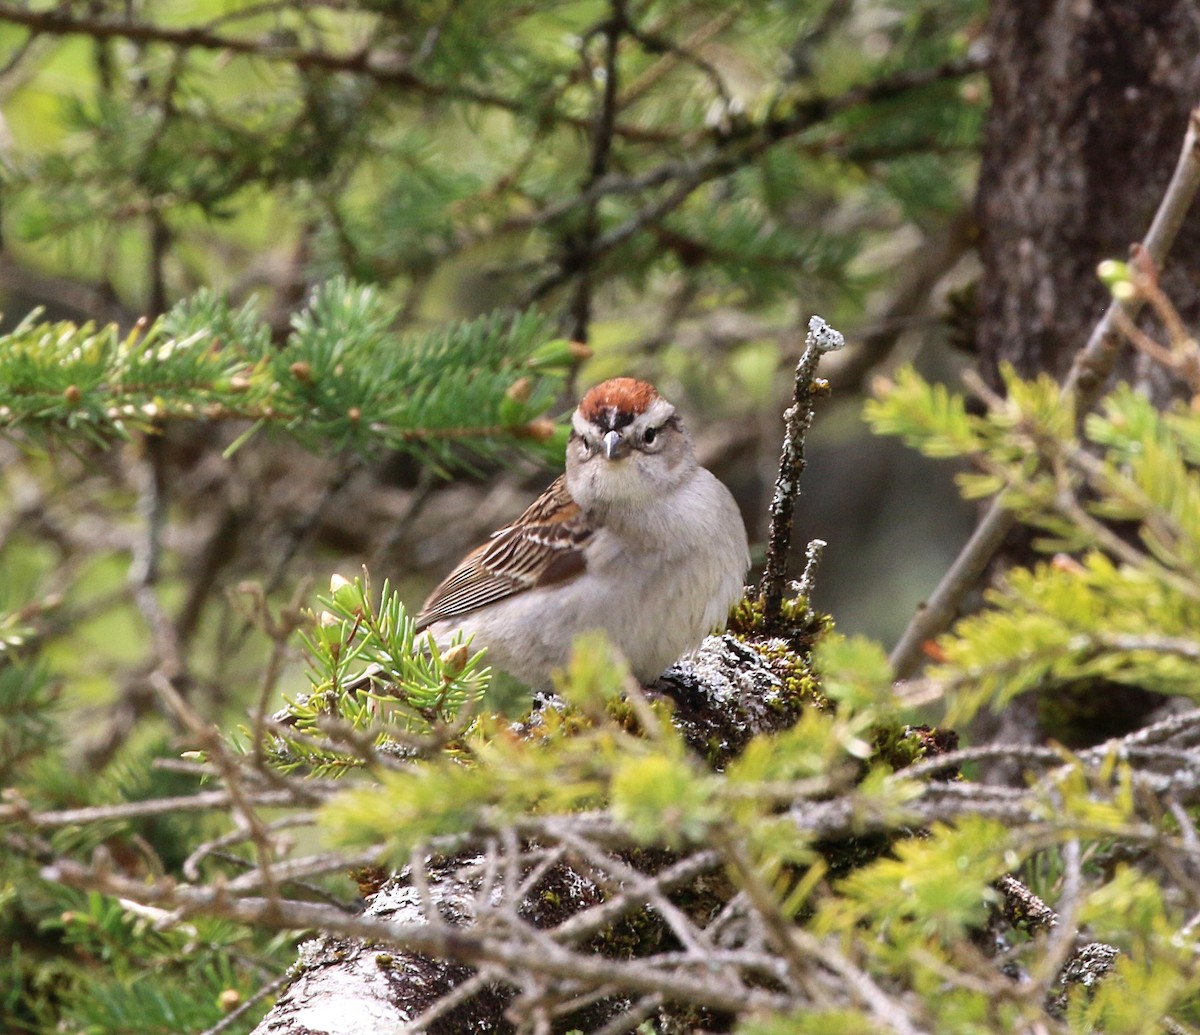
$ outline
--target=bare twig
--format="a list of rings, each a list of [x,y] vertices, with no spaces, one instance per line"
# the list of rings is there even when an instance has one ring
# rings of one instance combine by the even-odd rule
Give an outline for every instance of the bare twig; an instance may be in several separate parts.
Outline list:
[[[746,985],[733,974],[692,974],[680,970],[669,960],[660,963],[653,957],[619,960],[572,952],[542,938],[533,943],[498,932],[453,926],[435,914],[419,922],[395,922],[379,916],[347,913],[326,905],[272,898],[232,897],[217,889],[127,877],[104,867],[89,867],[61,858],[45,869],[44,876],[64,885],[92,889],[140,903],[175,910],[182,916],[198,913],[281,930],[314,928],[332,934],[453,959],[467,964],[493,964],[518,971],[526,969],[553,978],[577,982],[594,989],[611,985],[643,994],[661,993],[689,1002],[728,1012],[787,1009],[788,999],[784,994]]]
[[[674,860],[630,851],[629,833],[608,808],[502,818],[496,827],[438,837],[412,853],[409,866],[359,912],[283,896],[280,885],[371,859],[372,851],[287,858],[274,850],[282,823],[253,822],[247,814],[281,804],[307,810],[308,779],[289,778],[298,791],[290,801],[254,789],[255,771],[232,775],[229,758],[213,752],[207,771],[236,787],[219,802],[207,791],[198,797],[207,806],[232,805],[243,826],[235,838],[258,849],[233,879],[204,883],[185,866],[185,882],[163,873],[126,875],[100,855],[89,867],[55,855],[48,841],[9,845],[40,860],[48,879],[115,895],[172,923],[194,915],[217,916],[277,929],[316,928],[338,947],[339,959],[360,958],[375,972],[381,946],[407,961],[388,964],[399,986],[418,979],[410,961],[432,960],[421,997],[406,1001],[425,1022],[457,1023],[455,1011],[481,999],[498,1011],[506,1003],[529,1031],[591,1004],[612,1031],[667,1004],[684,1002],[720,1011],[828,1009],[849,1001],[869,1012],[881,1030],[918,1035],[930,1026],[919,1005],[880,981],[873,968],[844,944],[831,944],[782,911],[777,888],[733,830]],[[1027,756],[1036,768],[1059,767],[1026,787],[914,782],[920,767],[888,778],[913,792],[879,799],[852,787],[819,789],[802,779],[781,814],[816,841],[899,831],[965,816],[991,817],[1008,825],[1022,844],[1067,845],[1062,920],[1013,876],[996,882],[1006,921],[1031,933],[1047,932],[1037,976],[1047,991],[1075,981],[1093,980],[1111,966],[1116,951],[1100,943],[1075,947],[1070,905],[1082,895],[1080,846],[1099,835],[1078,812],[1054,817],[1059,782],[1081,767],[1090,779],[1094,801],[1134,788],[1136,811],[1122,827],[1121,841],[1156,853],[1169,868],[1187,869],[1196,855],[1198,839],[1188,820],[1178,836],[1163,831],[1163,800],[1178,820],[1200,797],[1200,708],[1082,754],[1038,749]],[[595,938],[640,917],[655,917],[667,938],[635,958],[607,958],[596,952]],[[698,913],[685,906],[679,891],[716,884],[729,901]],[[33,829],[58,827],[13,801],[0,818]],[[178,811],[178,799],[136,804],[137,816]],[[75,822],[102,821],[118,814],[93,810],[67,816]],[[474,837],[479,848],[463,855],[464,836]],[[1133,771],[1113,772],[1114,755]],[[947,981],[971,977],[948,969]]]
[[[716,126],[707,136],[708,148],[702,155],[644,175],[638,183],[674,185],[664,196],[649,201],[624,221],[595,238],[590,254],[594,257],[605,255],[682,206],[700,186],[739,171],[775,146],[844,111],[890,99],[916,89],[970,74],[980,67],[973,58],[915,71],[906,71],[829,96],[815,96],[798,102],[792,97],[778,107],[786,114],[770,115],[757,125]],[[518,305],[525,307],[539,301],[577,273],[574,263],[561,261],[523,294]],[[588,189],[600,193],[615,191],[624,179],[608,177]],[[578,196],[563,203],[568,209],[579,205]]]
[[[109,805],[41,812],[33,812],[10,799],[0,806],[0,821],[18,820],[35,829],[55,829],[109,822],[115,820],[129,821],[140,817],[161,816],[184,812],[225,811],[233,805],[233,798],[227,790],[200,792],[196,794],[121,803]],[[245,795],[247,800],[263,808],[293,806],[298,802],[297,790],[272,790],[249,792]]]
[[[1141,246],[1147,258],[1157,267],[1161,267],[1187,215],[1200,184],[1200,107],[1191,112],[1179,159],[1170,181]],[[1114,299],[1094,329],[1087,343],[1076,357],[1064,385],[1064,392],[1075,396],[1077,418],[1093,406],[1101,394],[1122,346],[1122,338],[1116,325],[1116,313],[1121,312],[1132,321],[1144,303],[1144,298],[1136,297],[1129,299]]]
[[[618,103],[618,57],[622,36],[629,28],[624,0],[611,0],[611,9],[603,28],[605,46],[602,89],[592,131],[591,155],[587,178],[581,188],[585,192],[603,178],[608,170]],[[588,339],[592,305],[593,277],[592,249],[600,230],[598,199],[590,202],[586,208],[582,230],[578,237],[567,242],[568,255],[563,261],[563,265],[573,264],[580,272],[571,306],[571,323],[569,334],[571,340],[586,343]],[[588,61],[585,51],[583,61]]]
[[[803,449],[805,436],[811,424],[816,390],[814,379],[818,363],[824,353],[842,348],[844,337],[819,317],[813,316],[810,321],[804,349],[796,369],[792,404],[785,413],[785,435],[777,478],[770,508],[771,520],[766,563],[759,590],[766,627],[770,628],[778,622],[785,588],[795,506],[799,495],[799,480],[806,463]]]
[[[797,585],[797,593],[806,599],[810,599],[815,586],[816,575],[824,550],[828,544],[824,539],[812,539],[806,547],[806,563],[801,577]]]
[[[1053,929],[1057,922],[1057,917],[1053,910],[1024,884],[1011,875],[1006,875],[995,882],[995,886],[1001,897],[1001,908],[1006,921],[1019,929],[1031,933],[1041,930]]]
[[[1076,838],[1071,838],[1061,847],[1064,866],[1061,897],[1055,922],[1049,929],[1045,953],[1038,962],[1035,975],[1045,994],[1058,977],[1075,946],[1078,930],[1075,918],[1083,888],[1080,841]]]
[[[236,1024],[254,1007],[283,988],[292,978],[291,973],[284,973],[264,984],[214,1025],[198,1035],[218,1035]]]

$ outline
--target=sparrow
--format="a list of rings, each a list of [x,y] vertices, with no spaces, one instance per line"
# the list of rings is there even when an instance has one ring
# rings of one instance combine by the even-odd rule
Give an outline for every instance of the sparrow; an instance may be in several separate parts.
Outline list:
[[[675,409],[650,383],[620,376],[588,390],[573,413],[564,471],[520,516],[467,555],[426,600],[415,621],[444,648],[459,633],[470,637],[473,648],[487,647],[487,662],[538,691],[550,690],[554,673],[565,668],[576,636],[600,628],[627,659],[632,675],[646,686],[711,633],[723,630],[730,607],[740,598],[750,561],[746,529],[730,491],[696,460],[692,439]]]

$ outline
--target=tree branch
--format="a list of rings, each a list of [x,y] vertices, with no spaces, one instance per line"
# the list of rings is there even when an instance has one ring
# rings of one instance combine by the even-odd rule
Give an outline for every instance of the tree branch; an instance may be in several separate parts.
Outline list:
[[[766,563],[759,589],[767,630],[773,629],[779,621],[785,587],[795,506],[800,492],[799,481],[805,467],[804,438],[812,422],[814,399],[820,388],[813,382],[821,355],[842,348],[845,343],[843,336],[817,316],[812,316],[804,348],[795,373],[792,404],[784,414],[785,432],[780,464],[770,507],[770,526]]]
[[[171,27],[127,18],[79,17],[63,6],[33,11],[19,4],[0,0],[0,21],[29,28],[34,35],[84,35],[96,39],[119,39],[184,48],[217,51],[291,64],[300,69],[363,75],[383,85],[399,87],[433,100],[465,101],[518,114],[525,113],[529,107],[518,99],[467,85],[462,82],[440,83],[418,76],[400,55],[375,53],[365,46],[347,53],[282,44],[270,35],[247,37],[217,32],[206,26]],[[674,139],[673,135],[631,126],[614,126],[613,133],[640,142],[661,143]],[[589,118],[558,111],[554,117],[563,123],[587,130]]]

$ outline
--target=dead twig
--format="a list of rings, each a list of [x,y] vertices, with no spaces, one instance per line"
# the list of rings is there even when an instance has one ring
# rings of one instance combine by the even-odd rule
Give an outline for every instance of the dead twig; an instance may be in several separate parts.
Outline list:
[[[839,349],[846,343],[844,337],[818,316],[812,316],[804,349],[796,369],[792,404],[785,413],[785,433],[778,473],[770,507],[770,527],[766,563],[759,589],[759,596],[763,606],[765,625],[768,630],[778,623],[785,589],[794,513],[799,493],[799,479],[805,467],[804,438],[812,422],[815,397],[822,387],[814,380],[819,360],[825,353]]]

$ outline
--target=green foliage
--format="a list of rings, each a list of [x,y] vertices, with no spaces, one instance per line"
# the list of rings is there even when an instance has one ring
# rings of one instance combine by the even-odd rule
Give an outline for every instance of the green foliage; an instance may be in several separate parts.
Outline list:
[[[1000,904],[995,881],[1062,841],[1084,837],[1089,845],[1115,842],[1145,822],[1130,766],[1113,756],[1099,774],[1067,763],[1030,796],[1041,819],[1019,827],[982,815],[931,825],[918,836],[869,845],[846,867],[839,857],[856,851],[855,839],[835,846],[820,844],[795,821],[796,811],[831,795],[861,821],[901,830],[923,785],[898,773],[872,748],[880,727],[894,723],[882,655],[872,643],[828,636],[818,646],[818,668],[837,709],[807,708],[792,728],[755,738],[723,771],[713,772],[686,749],[664,706],[642,697],[600,639],[581,642],[560,687],[569,707],[542,711],[538,724],[517,738],[484,718],[451,750],[338,794],[322,809],[322,828],[336,843],[357,848],[376,846],[397,866],[428,851],[446,853],[516,828],[535,840],[559,830],[604,831],[605,839],[656,851],[737,846],[728,875],[735,889],[776,911],[779,922],[823,961],[844,954],[828,965],[916,999],[927,1031],[980,1033],[1018,1030],[1044,1017],[1041,1001],[1013,995],[994,975],[983,980],[975,940]],[[1073,918],[1122,951],[1121,962],[1111,978],[1092,989],[1067,989],[1060,994],[1070,1030],[1142,1031],[1146,1016],[1126,1008],[1131,989],[1158,1015],[1187,1016],[1192,963],[1177,939],[1186,913],[1151,875],[1120,866],[1114,871],[1091,867]],[[744,1021],[738,1032],[879,1031],[880,1015],[865,1005]],[[1005,959],[1013,968],[1036,970],[1046,943],[1039,937],[1014,940]]]
[[[581,638],[559,687],[568,707],[542,709],[530,737],[503,736],[497,719],[484,717],[447,751],[414,768],[382,773],[379,784],[348,789],[323,808],[323,825],[335,842],[356,847],[384,843],[393,862],[402,863],[419,844],[452,844],[530,817],[569,816],[583,811],[607,808],[612,821],[637,844],[680,849],[719,836],[748,844],[765,870],[783,880],[782,862],[813,861],[812,842],[791,823],[777,822],[773,813],[792,787],[827,787],[852,779],[871,752],[870,737],[881,717],[876,710],[846,706],[835,713],[807,707],[795,727],[756,737],[724,772],[715,774],[687,747],[664,702],[649,702],[629,681],[623,665],[600,636]],[[861,783],[859,808],[876,815],[901,812],[910,792],[903,784]]]
[[[828,1009],[804,1012],[800,1014],[749,1021],[737,1028],[739,1035],[876,1035],[879,1030],[878,1021],[853,1010]]]
[[[258,966],[278,967],[292,951],[284,939],[260,939],[234,924],[203,918],[162,930],[152,910],[138,914],[110,897],[60,890],[38,931],[43,946],[13,944],[11,957],[0,962],[1,983],[12,999],[5,1016],[20,1030],[50,1031],[68,1022],[71,1030],[119,1033],[203,1030],[221,1020],[232,1006],[253,996],[260,982]],[[83,964],[77,968],[60,965],[52,970],[38,965],[41,952],[54,943]],[[249,1031],[245,1021],[230,1030]]]
[[[885,708],[891,704],[891,671],[881,647],[864,637],[846,637],[839,635],[827,635],[818,642],[814,656],[815,665],[822,674],[822,690],[830,698],[855,710],[865,710],[872,707]]]
[[[299,736],[283,736],[271,750],[275,764],[287,772],[301,767],[315,776],[332,776],[364,765],[367,759],[360,753],[331,750],[320,738],[322,727],[332,721],[344,723],[350,736],[361,735],[377,750],[394,750],[397,738],[433,737],[453,724],[465,710],[459,734],[469,731],[471,714],[478,707],[490,682],[491,670],[484,666],[484,652],[470,652],[468,644],[455,642],[443,655],[430,637],[418,636],[402,602],[386,581],[382,586],[378,603],[373,602],[369,583],[363,578],[350,582],[335,575],[329,595],[319,599],[325,610],[308,614],[309,628],[299,634],[307,649],[313,691],[288,705],[285,713],[287,725]],[[377,673],[364,685],[344,686],[369,666]]]
[[[55,505],[27,492],[63,449],[83,479],[115,458],[114,446],[163,439],[182,426],[200,432],[233,424],[231,453],[261,427],[289,437],[314,451],[399,452],[447,469],[541,449],[555,429],[542,417],[576,358],[536,314],[486,317],[421,333],[396,334],[396,311],[376,290],[339,279],[319,287],[280,343],[254,303],[236,307],[206,290],[130,333],[29,316],[0,339],[0,431],[31,460],[2,487],[15,513],[0,545],[4,607],[0,614],[0,772],[7,793],[0,814],[6,830],[40,811],[83,810],[80,820],[12,841],[0,868],[0,960],[5,1030],[147,1031],[209,1028],[293,961],[292,940],[203,917],[190,925],[165,922],[153,909],[139,913],[109,897],[85,896],[38,879],[39,860],[57,853],[110,860],[119,873],[179,873],[200,840],[218,836],[218,826],[202,812],[137,810],[136,803],[195,792],[195,778],[156,768],[163,756],[179,764],[180,746],[165,737],[170,718],[145,705],[145,673],[124,676],[119,667],[136,657],[148,614],[174,612],[180,586],[149,571],[136,601],[127,547],[76,540],[70,520],[48,545],[22,524],[25,513],[55,513]],[[357,583],[333,591],[311,627],[315,692],[293,708],[293,738],[273,743],[277,766],[322,777],[345,771],[348,755],[327,747],[326,723],[344,721],[338,732],[393,751],[401,735],[435,740],[460,711],[468,717],[489,677],[476,656],[414,654],[412,624],[389,585],[377,602]],[[405,692],[342,694],[335,710],[326,703],[349,665],[375,661]],[[120,524],[130,496],[119,486],[75,505]],[[243,873],[249,861],[224,850],[205,857],[207,871],[227,879]],[[110,811],[114,803],[134,803],[131,815]],[[228,721],[231,728],[246,715],[241,706]],[[197,667],[194,685],[211,686]],[[230,1030],[249,1030],[250,1014]],[[158,551],[152,520],[148,549]]]
[[[980,416],[967,415],[962,400],[906,371],[866,411],[877,432],[899,435],[931,455],[966,457],[979,472],[959,475],[966,496],[997,494],[1023,524],[1042,530],[1041,549],[1060,552],[1052,561],[1008,572],[987,595],[988,608],[964,619],[936,644],[941,663],[928,676],[952,688],[950,722],[960,723],[983,706],[998,708],[1020,693],[1048,693],[1069,684],[1110,682],[1195,698],[1200,681],[1200,644],[1195,637],[1200,611],[1200,478],[1197,469],[1200,414],[1180,404],[1163,413],[1127,386],[1119,386],[1084,423],[1083,439],[1076,436],[1072,410],[1047,377],[1029,383],[1005,372],[1006,397]],[[1134,531],[1126,536],[1112,530],[1111,521],[1123,522]]]
[[[322,278],[347,275],[404,299],[406,317],[444,318],[448,311],[479,312],[575,278],[582,243],[592,244],[587,276],[610,289],[599,320],[619,319],[632,291],[669,299],[676,276],[694,289],[696,314],[727,300],[770,307],[804,289],[814,305],[856,307],[869,279],[853,268],[856,257],[912,223],[925,230],[968,198],[971,153],[981,133],[980,92],[959,89],[974,68],[964,57],[979,1],[893,9],[860,19],[824,2],[714,5],[702,0],[624,8],[621,12],[611,112],[604,114],[607,4],[518,5],[497,0],[398,6],[367,0],[296,10],[194,1],[169,12],[102,2],[88,16],[130,28],[82,47],[70,29],[88,35],[87,18],[65,12],[63,34],[42,32],[32,55],[20,50],[30,29],[26,19],[0,20],[0,33],[24,73],[7,109],[14,140],[6,155],[6,218],[21,257],[76,277],[109,283],[133,312],[160,296],[183,297],[196,282],[233,286],[240,299],[264,252]]]
[[[755,606],[745,601],[735,612],[735,633],[779,671],[803,672],[779,693],[802,695],[804,706],[791,726],[756,736],[719,766],[688,748],[684,718],[634,684],[601,636],[581,640],[558,686],[562,701],[517,724],[487,711],[487,658],[463,643],[441,653],[419,636],[393,588],[335,577],[301,634],[313,689],[268,730],[261,750],[279,780],[319,789],[318,829],[327,844],[400,867],[505,842],[620,853],[602,887],[615,897],[674,858],[713,852],[723,866],[703,887],[678,889],[680,911],[715,916],[732,900],[752,906],[783,966],[818,966],[856,992],[814,1011],[741,1018],[741,1032],[873,1031],[890,1004],[906,1003],[925,1031],[988,1034],[1029,1028],[1056,1011],[1068,1031],[1142,1032],[1150,1014],[1190,1021],[1195,1009],[1192,943],[1180,933],[1192,909],[1154,870],[1106,858],[1127,842],[1153,852],[1176,852],[1186,814],[1156,805],[1131,759],[1116,751],[1087,763],[1067,752],[1034,786],[988,802],[1021,805],[1018,821],[965,811],[941,822],[927,812],[931,741],[903,724],[882,650],[867,640],[835,636],[797,600],[787,604],[796,640],[755,641]],[[1188,627],[1196,621],[1191,560],[1191,464],[1199,434],[1187,409],[1158,415],[1121,390],[1086,427],[1096,454],[1084,450],[1048,383],[1009,381],[1009,400],[995,413],[972,417],[961,402],[904,372],[894,395],[871,408],[875,422],[939,453],[967,455],[1003,489],[1022,518],[1080,553],[1009,574],[980,611],[938,642],[941,660],[932,673],[956,716],[1063,683],[1094,679],[1191,694],[1200,658]],[[98,961],[99,979],[59,963],[60,986],[47,996],[24,991],[18,1002],[35,1026],[52,1005],[102,1029],[129,1024],[132,1001],[123,991],[130,975],[149,971],[161,980],[147,1020],[185,1013],[202,1024],[229,990],[243,997],[251,984],[232,958],[277,959],[281,945],[250,929],[207,920],[193,932],[158,929],[124,906],[53,887],[21,905],[59,945]],[[1005,965],[1037,981],[1038,995],[1018,995],[978,948],[1001,903],[998,879],[1024,868],[1041,873],[1048,899],[1070,879],[1071,923],[1085,924],[1118,955],[1111,973],[1091,986],[1060,985],[1045,933],[1015,930],[1004,950]],[[179,867],[166,826],[146,830],[122,819],[100,819],[51,834],[51,849],[70,856],[153,840],[157,858]],[[138,799],[157,790],[138,776],[160,745],[146,745],[113,762],[107,781],[88,787],[45,780],[42,801]],[[334,371],[344,333],[313,332],[311,368]],[[50,971],[28,964],[24,945],[10,958],[11,979],[23,990]],[[9,861],[1,897],[11,908],[29,864]],[[1099,518],[1114,516],[1156,529],[1113,540]],[[1065,843],[1088,861],[1077,869],[1043,863]],[[969,800],[970,787],[943,771],[944,801]],[[592,932],[616,959],[631,950],[613,929]],[[354,310],[365,334],[353,356],[371,355],[371,308]],[[192,961],[169,963],[185,935],[206,947]],[[818,818],[841,816],[837,841],[822,840]],[[36,711],[50,706],[45,694],[13,690]],[[352,678],[370,664],[381,672],[365,690]],[[540,908],[561,907],[561,895],[551,888]],[[918,779],[897,768],[915,763],[928,771]]]
[[[678,732],[646,706],[631,718],[619,696],[628,676],[602,637],[581,637],[562,686],[572,711],[548,710],[542,714],[543,734],[535,740],[500,736],[501,717],[481,720],[454,751],[436,756],[418,770],[384,773],[380,784],[348,790],[324,808],[324,825],[336,842],[352,845],[378,844],[384,834],[391,859],[403,862],[417,845],[439,837],[452,840],[481,829],[495,829],[526,814],[569,813],[610,800],[649,843],[655,842],[663,832],[702,828],[708,816],[704,776],[697,760],[687,754]],[[667,790],[680,793],[666,813],[657,811]]]
[[[206,826],[187,815],[113,818],[59,827],[36,844],[37,853],[22,853],[22,838],[9,828],[8,849],[0,860],[0,1011],[8,1032],[88,1031],[137,1032],[204,1029],[220,1021],[233,1004],[250,998],[260,989],[263,972],[283,969],[294,955],[290,939],[201,916],[181,924],[165,924],[162,910],[137,909],[104,895],[76,891],[38,878],[37,854],[98,852],[113,865],[136,871],[163,865],[176,869]],[[58,706],[43,676],[0,659],[0,694],[5,734],[0,740],[0,774],[7,788],[5,808],[59,809],[142,801],[193,790],[192,780],[154,769],[152,762],[167,753],[164,741],[129,745],[101,770],[74,774],[64,767]],[[11,823],[12,815],[0,815],[0,823]],[[230,1030],[248,1031],[245,1021]]]
[[[314,290],[308,307],[294,316],[291,333],[281,347],[275,347],[252,302],[234,310],[210,292],[200,292],[145,329],[121,336],[115,328],[40,323],[34,312],[0,340],[0,432],[103,444],[136,431],[154,432],[170,421],[247,421],[285,431],[312,449],[391,450],[415,454],[429,462],[460,465],[470,456],[495,456],[507,443],[536,444],[550,437],[552,429],[535,420],[552,401],[573,358],[567,343],[550,338],[537,315],[483,318],[423,334],[395,335],[395,310],[370,288],[337,279]]]
[[[46,674],[27,664],[5,662],[0,653],[0,781],[7,784],[19,776],[30,762],[39,757],[56,738],[58,731],[53,705],[56,694]]]
[[[859,869],[842,882],[843,897],[834,908],[837,914],[833,922],[843,923],[845,909],[858,910],[862,918],[893,944],[916,938],[950,944],[985,924],[989,901],[996,899],[988,885],[1007,870],[1008,833],[1002,823],[972,818],[946,828],[934,827],[928,837],[902,842],[894,848],[895,855]],[[815,922],[819,928],[823,922],[819,915]]]

